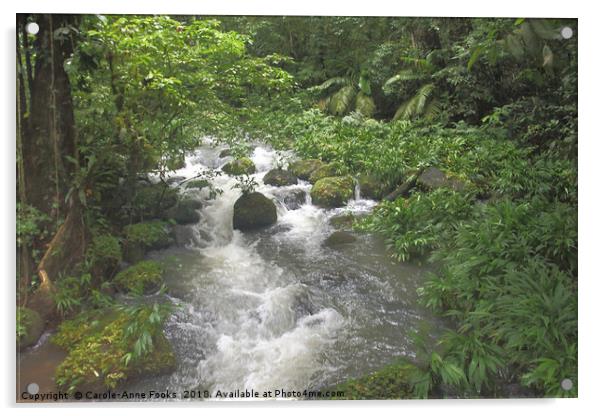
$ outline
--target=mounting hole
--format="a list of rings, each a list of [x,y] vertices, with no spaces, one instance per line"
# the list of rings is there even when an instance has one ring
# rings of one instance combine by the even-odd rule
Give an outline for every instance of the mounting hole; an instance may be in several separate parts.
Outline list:
[[[573,32],[572,28],[569,27],[565,27],[561,29],[561,35],[563,39],[569,39],[573,36]]]
[[[27,385],[27,392],[32,395],[34,395],[38,393],[40,389],[38,384],[36,383],[31,383]]]
[[[568,391],[572,389],[573,388],[573,384],[572,380],[568,379],[563,379],[561,382],[561,388],[566,391]]]
[[[36,35],[39,31],[39,26],[38,24],[34,22],[31,22],[26,25],[26,32],[32,35]]]

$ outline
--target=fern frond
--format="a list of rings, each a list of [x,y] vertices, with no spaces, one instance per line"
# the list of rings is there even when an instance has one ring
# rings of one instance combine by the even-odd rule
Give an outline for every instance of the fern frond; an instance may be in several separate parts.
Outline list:
[[[399,72],[394,76],[390,78],[384,83],[383,87],[383,91],[391,90],[393,85],[400,82],[404,82],[418,80],[424,78],[424,75],[416,72],[412,69],[406,69]]]
[[[343,86],[347,85],[351,82],[348,78],[344,77],[334,77],[327,80],[321,84],[312,88],[316,90],[322,91],[327,90],[332,87],[335,86]]]
[[[415,95],[406,101],[399,107],[394,116],[393,120],[404,119],[410,119],[422,115],[425,111],[427,103],[434,90],[435,86],[434,83],[429,83],[424,85],[419,88]]]
[[[403,64],[410,66],[425,72],[434,72],[435,68],[427,59],[423,58],[405,57],[400,57]]]

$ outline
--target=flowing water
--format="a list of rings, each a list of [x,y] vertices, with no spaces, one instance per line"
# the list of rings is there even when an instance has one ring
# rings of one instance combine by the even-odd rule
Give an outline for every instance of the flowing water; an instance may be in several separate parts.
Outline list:
[[[256,190],[276,201],[279,221],[273,226],[260,231],[243,233],[232,229],[233,204],[242,193],[234,187],[236,179],[223,173],[212,181],[224,193],[210,201],[208,189],[181,191],[203,202],[200,223],[177,227],[178,244],[168,249],[151,253],[150,257],[161,260],[165,265],[170,300],[180,305],[166,324],[166,334],[173,346],[179,363],[173,374],[138,381],[127,386],[129,391],[199,389],[213,392],[252,389],[258,391],[319,389],[371,372],[401,356],[413,356],[410,333],[426,322],[437,328],[441,325],[417,304],[416,289],[424,279],[425,267],[392,262],[381,239],[369,234],[356,234],[357,241],[332,248],[324,246],[324,241],[334,231],[329,219],[348,212],[359,215],[369,212],[375,205],[374,201],[361,199],[361,189],[345,208],[327,210],[311,205],[309,194],[310,184],[301,180],[298,185],[278,188],[262,184],[262,176],[276,164],[277,153],[259,144],[250,156],[258,170],[254,177],[259,186]],[[207,144],[187,158],[185,167],[173,175],[190,178],[207,169],[219,170],[231,157],[219,158],[220,148]],[[300,206],[288,208],[284,201],[294,190],[306,192]]]

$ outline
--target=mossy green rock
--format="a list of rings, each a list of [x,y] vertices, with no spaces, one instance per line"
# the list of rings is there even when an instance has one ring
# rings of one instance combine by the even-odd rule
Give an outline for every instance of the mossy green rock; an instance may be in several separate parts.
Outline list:
[[[364,399],[368,400],[385,399],[402,399],[419,398],[413,393],[411,380],[415,377],[417,370],[416,366],[404,360],[400,361],[382,368],[374,373],[355,379],[351,379],[327,390],[340,391],[344,394],[339,397],[332,397],[333,400],[353,400]]]
[[[154,321],[153,328],[149,331],[152,350],[135,356],[131,355],[141,334],[131,332],[132,316],[123,310],[107,309],[83,313],[71,320],[65,321],[60,325],[57,333],[51,338],[52,342],[67,351],[67,356],[57,368],[55,374],[55,379],[59,388],[71,391],[76,389],[98,392],[115,388],[127,380],[164,374],[174,371],[176,366],[176,358],[169,342],[164,335],[161,328],[163,324],[161,319]],[[136,317],[146,322],[150,322],[150,316],[155,312],[150,305],[137,310]]]
[[[289,171],[299,178],[303,180],[308,180],[313,172],[325,164],[322,161],[317,159],[307,159],[290,163],[289,167]]]
[[[218,156],[220,157],[218,158],[224,158],[230,156],[232,156],[232,150],[228,148],[221,151]]]
[[[313,186],[310,192],[313,204],[325,208],[332,208],[344,206],[348,200],[351,199],[354,193],[354,184],[353,179],[349,176],[345,176],[343,177],[328,177],[318,180]]]
[[[175,206],[168,211],[167,215],[169,219],[173,219],[177,224],[183,225],[187,224],[196,223],[200,220],[200,214],[196,211],[202,207],[202,203],[200,201],[192,199],[184,199]]]
[[[251,230],[271,225],[277,222],[277,211],[274,202],[259,192],[252,192],[254,193],[244,194],[234,203],[233,224],[233,228],[241,230]]]
[[[24,307],[17,307],[17,343],[20,350],[35,344],[42,334],[45,326],[41,316],[34,310]]]
[[[151,185],[144,185],[138,189],[132,201],[134,216],[144,220],[164,217],[165,211],[177,204],[178,198],[178,191],[164,184],[155,184]]]
[[[234,160],[224,165],[221,169],[227,174],[236,176],[241,175],[248,174],[252,174],[256,172],[256,168],[252,160],[246,157]]]
[[[268,185],[275,186],[286,186],[293,185],[298,183],[297,177],[289,171],[281,169],[272,169],[265,174],[263,178],[263,182]]]
[[[458,179],[449,176],[437,168],[433,167],[429,167],[422,172],[418,177],[416,183],[422,189],[429,191],[441,188],[449,188],[455,191],[463,191],[466,187],[466,183]]]
[[[309,182],[313,184],[319,180],[328,177],[333,177],[340,176],[345,170],[343,165],[337,162],[333,162],[325,165],[323,165],[318,168],[310,174]]]
[[[170,228],[166,222],[158,220],[153,220],[129,225],[124,228],[125,239],[124,258],[128,263],[135,263],[141,260],[147,251],[167,248],[172,242],[170,235]]]
[[[356,241],[358,239],[350,233],[345,231],[334,231],[324,242],[324,246],[328,247],[333,248],[343,245],[350,244]]]
[[[163,281],[163,269],[160,263],[152,260],[146,260],[135,264],[120,272],[116,275],[114,281],[117,287],[121,290],[128,293],[128,292],[139,294],[148,293],[158,289],[161,285]]]
[[[329,223],[331,226],[338,230],[351,230],[353,226],[356,216],[351,213],[347,213],[330,218]]]
[[[195,179],[197,180],[192,180],[186,183],[185,187],[188,189],[199,189],[199,190],[210,186],[210,182],[204,179]]]
[[[379,200],[383,198],[387,192],[387,190],[379,180],[375,176],[363,174],[358,177],[358,183],[360,187],[360,193],[362,198],[366,198],[375,200]]]

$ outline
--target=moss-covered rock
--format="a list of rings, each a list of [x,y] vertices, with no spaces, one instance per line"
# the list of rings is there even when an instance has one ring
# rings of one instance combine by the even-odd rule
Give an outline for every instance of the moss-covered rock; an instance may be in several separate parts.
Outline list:
[[[300,208],[305,203],[306,199],[306,192],[301,189],[295,189],[285,194],[282,200],[287,209],[291,210],[295,210]]]
[[[65,359],[56,369],[55,378],[58,388],[70,390],[88,390],[97,392],[115,388],[127,380],[164,374],[175,370],[176,359],[171,346],[162,331],[163,319],[158,313],[156,308],[145,306],[137,309],[132,313],[114,309],[93,311],[81,314],[77,318],[63,322],[58,331],[52,338],[52,342],[66,350],[68,354]]]
[[[167,212],[167,217],[175,221],[176,223],[181,225],[195,223],[200,220],[200,214],[196,211],[202,207],[202,203],[200,201],[192,199],[185,199],[177,203],[179,204],[172,208]]]
[[[233,228],[241,230],[250,230],[267,226],[274,224],[277,220],[277,211],[274,202],[259,192],[252,192],[254,193],[244,194],[234,203],[233,224]]]
[[[383,198],[389,191],[376,177],[372,175],[363,174],[358,177],[358,185],[359,183],[361,197],[375,200],[379,200]]]
[[[322,161],[317,159],[307,159],[290,163],[289,167],[289,171],[299,178],[303,180],[308,180],[313,172],[325,164]]]
[[[177,204],[178,200],[178,193],[177,189],[173,188],[161,183],[162,184],[144,185],[139,188],[133,198],[132,203],[132,209],[135,217],[143,220],[159,218],[163,218],[166,211]]]
[[[210,184],[208,180],[202,179],[196,179],[190,181],[186,183],[185,187],[188,189],[199,189],[199,190],[210,186]]]
[[[349,176],[345,176],[343,177],[328,177],[318,180],[313,186],[310,193],[311,195],[312,201],[315,205],[326,208],[342,207],[347,201],[353,197],[354,191],[354,184],[353,179]]]
[[[310,183],[315,184],[319,180],[328,177],[334,177],[339,176],[345,173],[345,167],[341,164],[337,162],[334,162],[321,166],[311,173],[309,180]]]
[[[118,289],[124,292],[130,293],[141,294],[148,293],[157,290],[161,285],[163,281],[163,269],[160,263],[152,260],[145,260],[147,261],[142,261],[119,272],[115,277],[114,282]]]
[[[456,178],[447,175],[436,167],[429,167],[422,172],[418,177],[416,181],[417,186],[427,191],[431,191],[440,188],[449,188],[455,191],[463,191],[466,187],[466,183]]]
[[[223,150],[218,154],[219,158],[226,158],[224,157],[232,156],[232,149],[228,148]]]
[[[93,276],[100,279],[109,278],[116,270],[123,257],[120,241],[116,236],[106,234],[101,235],[97,235],[93,237],[89,248],[86,255],[87,259],[91,266],[91,272]]]
[[[289,171],[282,169],[272,169],[265,174],[263,178],[263,182],[268,185],[277,186],[286,186],[293,185],[298,183],[297,177]]]
[[[371,374],[355,379],[351,379],[336,386],[329,390],[340,391],[344,394],[338,397],[331,397],[335,400],[354,400],[363,399],[367,400],[386,399],[403,399],[418,398],[412,390],[411,378],[416,374],[417,368],[412,364],[404,360],[392,364],[387,366]]]
[[[166,222],[157,220],[133,224],[125,227],[124,230],[125,238],[124,259],[130,263],[135,263],[141,260],[147,251],[167,248],[172,242],[169,227]]]
[[[20,350],[35,344],[42,334],[45,326],[41,316],[34,310],[24,307],[17,307],[17,322],[16,326],[17,330],[17,345]]]
[[[324,241],[323,245],[326,247],[335,248],[342,245],[350,244],[356,241],[358,239],[350,233],[346,231],[335,231]]]
[[[344,214],[335,216],[329,219],[329,224],[338,230],[350,230],[353,228],[353,224],[356,218],[355,214],[349,213]]]
[[[246,157],[234,160],[224,165],[221,169],[227,174],[236,176],[241,175],[248,174],[252,174],[256,172],[256,167],[252,160]]]

